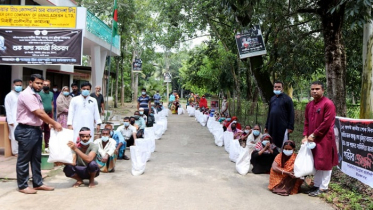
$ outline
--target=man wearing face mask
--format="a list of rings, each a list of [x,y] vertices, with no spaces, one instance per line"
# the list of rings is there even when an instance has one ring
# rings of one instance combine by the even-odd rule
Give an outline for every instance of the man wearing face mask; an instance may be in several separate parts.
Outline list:
[[[53,98],[54,98],[53,94],[50,90],[50,81],[48,80],[44,80],[43,85],[43,90],[38,93],[40,96],[41,97],[44,109],[44,110],[48,115],[50,118],[54,119],[54,103]],[[44,142],[45,150],[44,152],[48,153],[49,151],[49,145],[50,133],[50,129],[48,124],[44,122],[42,126],[42,128],[44,132]]]
[[[40,92],[42,88],[44,79],[40,74],[32,74],[28,86],[24,91],[19,94],[17,105],[17,120],[18,124],[14,133],[15,138],[18,142],[18,155],[16,168],[18,188],[20,192],[27,194],[35,194],[39,190],[51,191],[55,189],[43,184],[41,172],[42,135],[41,126],[44,121],[57,131],[62,131],[62,126],[51,118],[45,113],[41,98],[37,92]],[[33,177],[33,188],[28,187],[29,173],[29,168],[31,164],[31,168]]]
[[[22,91],[22,80],[18,79],[17,79],[13,81],[13,88],[14,88],[11,92],[7,94],[4,101],[6,113],[6,119],[8,124],[9,130],[9,138],[11,141],[12,154],[17,156],[18,154],[18,143],[15,138],[14,135],[15,128],[16,128],[18,124],[16,120],[17,114],[17,105],[19,93]]]
[[[125,141],[123,136],[120,131],[115,131],[113,130],[113,126],[110,124],[106,124],[104,128],[110,130],[110,134],[111,138],[115,140],[116,142],[116,147],[115,152],[118,156],[118,158],[116,159],[123,160],[121,159],[128,160],[130,159],[125,155],[126,144],[127,145],[126,141]]]
[[[57,120],[56,111],[57,106],[56,103],[57,99],[60,94],[60,91],[58,91],[58,87],[57,85],[53,85],[53,106],[54,120]]]
[[[117,158],[116,147],[116,142],[114,139],[110,138],[110,130],[108,129],[104,129],[101,133],[101,138],[95,140],[94,143],[98,146],[97,163],[99,166],[101,172],[114,172],[115,170],[115,166]]]
[[[135,127],[130,124],[130,118],[125,116],[123,125],[118,127],[117,130],[117,131],[121,133],[127,143],[127,145],[128,147],[134,145],[134,143],[136,139],[136,135],[137,131]]]
[[[103,95],[99,92],[101,92],[101,86],[96,86],[95,89],[95,93],[91,93],[91,95],[90,96],[96,99],[98,106],[98,108],[100,115],[104,115],[105,112],[104,111],[105,108],[104,99]]]
[[[284,140],[288,140],[289,134],[293,132],[294,128],[294,111],[293,102],[291,98],[283,92],[283,83],[277,80],[274,84],[274,90],[275,96],[272,97],[269,103],[269,106],[267,120],[265,127],[265,132],[271,134],[273,141],[277,148],[282,148]]]
[[[205,95],[202,95],[202,97],[199,102],[199,108],[207,108],[207,98],[206,100]]]
[[[151,108],[151,102],[150,98],[146,93],[146,89],[144,88],[142,88],[141,96],[138,99],[137,109],[138,111],[140,107],[144,109],[144,114],[148,116],[149,111]]]
[[[144,132],[144,130],[146,126],[145,120],[140,116],[140,112],[138,111],[137,110],[134,114],[135,122],[139,127],[138,128],[137,134],[137,138],[143,138]]]
[[[140,118],[141,116],[144,120],[146,124],[147,122],[147,117],[144,112],[144,108],[140,108],[139,111]],[[149,109],[152,110],[152,109],[153,108]]]
[[[67,122],[68,128],[74,130],[74,141],[79,135],[79,128],[86,127],[90,128],[91,136],[90,142],[94,141],[93,140],[95,124],[96,124],[96,128],[98,132],[100,131],[101,119],[99,114],[98,107],[96,99],[90,96],[91,85],[88,81],[81,84],[81,95],[72,98],[70,104],[68,114],[68,118]]]

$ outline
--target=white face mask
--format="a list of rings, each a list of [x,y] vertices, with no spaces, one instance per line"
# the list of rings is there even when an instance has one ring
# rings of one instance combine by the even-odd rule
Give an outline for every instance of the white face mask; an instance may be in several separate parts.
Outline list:
[[[86,142],[80,141],[81,144],[85,146],[89,145],[91,143],[88,141]]]
[[[57,88],[53,88],[53,91],[56,92],[57,92],[58,89]]]

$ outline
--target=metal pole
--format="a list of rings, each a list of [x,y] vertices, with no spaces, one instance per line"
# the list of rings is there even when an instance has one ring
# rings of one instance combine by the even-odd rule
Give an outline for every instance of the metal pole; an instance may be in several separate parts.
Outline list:
[[[111,69],[111,56],[113,41],[114,38],[112,34],[111,44],[110,42],[109,63],[108,61],[109,68],[107,76],[106,95],[106,99],[105,110],[108,111],[108,106],[109,100],[108,101],[109,90],[108,92],[109,88],[109,81]],[[113,31],[114,23],[113,25],[112,23],[112,33]],[[118,76],[117,74],[117,78],[118,80]]]

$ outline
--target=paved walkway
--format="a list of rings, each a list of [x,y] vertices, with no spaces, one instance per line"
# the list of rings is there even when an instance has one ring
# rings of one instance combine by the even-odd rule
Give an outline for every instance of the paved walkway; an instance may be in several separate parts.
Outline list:
[[[115,173],[107,174],[102,174],[96,179],[98,184],[93,190],[85,186],[78,188],[71,188],[74,181],[67,178],[60,171],[54,176],[46,179],[45,183],[56,187],[55,192],[39,192],[35,195],[25,195],[15,191],[16,182],[0,183],[0,188],[7,187],[9,192],[0,196],[1,209],[51,209],[55,210],[64,209],[190,209],[280,209],[290,210],[295,209],[309,210],[320,209],[333,209],[320,199],[301,194],[285,197],[275,195],[267,190],[269,175],[259,175],[249,174],[242,176],[235,171],[235,164],[229,161],[228,155],[223,148],[215,146],[212,135],[208,131],[206,127],[202,127],[194,119],[185,115],[179,116],[171,115],[168,122],[168,129],[163,137],[156,142],[156,152],[152,154],[151,160],[147,164],[145,174],[136,177],[131,175],[131,161],[119,161]]]

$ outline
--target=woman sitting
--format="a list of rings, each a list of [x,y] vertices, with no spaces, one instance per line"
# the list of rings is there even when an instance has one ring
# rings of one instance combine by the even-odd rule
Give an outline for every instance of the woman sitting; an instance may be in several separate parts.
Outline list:
[[[251,163],[253,166],[252,173],[257,174],[269,173],[273,162],[278,153],[276,146],[272,143],[272,137],[268,134],[264,134],[262,137],[261,141],[260,141],[255,145],[255,149],[252,154],[251,159]]]
[[[295,143],[291,140],[287,140],[283,146],[282,153],[278,154],[275,159],[272,165],[269,182],[268,189],[277,194],[286,196],[290,194],[297,194],[301,185],[303,180],[295,177],[293,172],[294,168],[294,163],[296,158],[296,154],[294,153]]]

